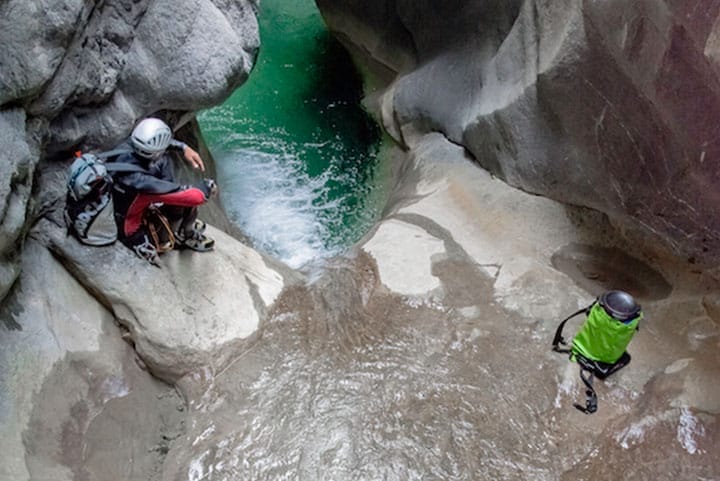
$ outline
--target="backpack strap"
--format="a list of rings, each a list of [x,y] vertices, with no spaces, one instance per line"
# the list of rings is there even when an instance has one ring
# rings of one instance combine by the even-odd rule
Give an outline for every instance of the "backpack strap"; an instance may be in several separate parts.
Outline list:
[[[132,150],[125,148],[120,148],[95,154],[97,158],[104,160],[113,157],[118,156],[123,154],[132,153]]]
[[[573,406],[586,414],[592,414],[597,411],[597,396],[593,387],[594,371],[591,362],[576,352],[575,357],[580,367],[580,377],[586,388],[586,402],[584,406],[574,402]],[[588,306],[575,312],[560,322],[555,334],[552,344],[553,351],[561,353],[572,353],[572,349],[560,346],[566,346],[567,344],[562,334],[563,329],[566,323],[571,319],[581,314],[588,315],[597,300]],[[587,378],[584,373],[588,373]]]
[[[587,359],[580,355],[577,355],[577,360],[580,367],[580,377],[583,383],[586,387],[586,402],[584,407],[578,403],[574,403],[573,406],[577,409],[586,414],[592,414],[596,412],[598,407],[596,393],[593,387],[594,374],[594,370],[591,364],[586,364]],[[589,373],[586,378],[585,373]]]
[[[104,164],[108,172],[112,173],[125,172],[137,172],[141,173],[150,174],[149,171],[137,165],[129,163],[117,162],[109,162]]]
[[[570,349],[563,347],[561,349],[560,345],[568,345],[562,335],[562,332],[565,325],[569,320],[583,313],[588,315],[592,307],[597,301],[594,301],[592,304],[575,312],[563,320],[559,325],[556,331],[553,341],[552,340],[553,351],[561,353],[569,353],[572,351]]]
[[[149,171],[135,164],[123,162],[103,162],[108,172],[112,173],[125,172],[136,172],[149,174]],[[125,148],[119,148],[95,154],[97,157],[104,161],[111,158],[121,156],[119,155],[132,153],[132,150]]]

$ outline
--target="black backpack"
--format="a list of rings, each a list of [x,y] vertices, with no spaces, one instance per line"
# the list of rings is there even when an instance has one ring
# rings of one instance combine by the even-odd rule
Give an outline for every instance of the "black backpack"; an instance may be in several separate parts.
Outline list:
[[[68,172],[67,195],[64,216],[69,234],[73,234],[82,243],[94,246],[103,246],[111,244],[117,239],[118,233],[112,201],[112,172],[148,172],[135,164],[110,162],[106,164],[105,160],[130,152],[124,149],[119,149],[96,154],[76,154],[77,157],[71,165]]]

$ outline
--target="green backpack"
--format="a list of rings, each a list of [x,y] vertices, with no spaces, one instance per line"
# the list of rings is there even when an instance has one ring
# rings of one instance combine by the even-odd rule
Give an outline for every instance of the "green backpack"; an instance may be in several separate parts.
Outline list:
[[[628,364],[631,358],[626,349],[637,330],[643,315],[640,307],[629,294],[622,291],[608,291],[594,301],[591,305],[572,314],[562,321],[556,331],[553,341],[553,351],[570,354],[570,359],[580,365],[580,377],[586,387],[586,405],[573,404],[576,408],[590,415],[597,411],[597,397],[592,385],[594,376],[604,379]],[[571,348],[562,347],[567,345],[562,335],[563,326],[572,318],[583,313],[587,316],[579,331],[572,340]]]
[[[591,306],[586,319],[579,331],[572,340],[571,357],[574,361],[580,356],[590,360],[611,365],[616,364],[622,356],[638,328],[639,322],[643,316],[641,311],[637,316],[626,323],[618,320],[609,315],[599,303],[595,302]]]

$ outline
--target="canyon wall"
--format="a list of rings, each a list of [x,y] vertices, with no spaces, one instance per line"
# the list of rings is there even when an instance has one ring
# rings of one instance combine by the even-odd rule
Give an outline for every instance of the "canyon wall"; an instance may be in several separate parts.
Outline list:
[[[720,178],[720,122],[720,6],[717,2],[627,1],[520,1],[456,0],[439,4],[431,1],[375,0],[369,2],[317,0],[319,6],[332,31],[390,82],[379,100],[385,127],[402,145],[409,146],[423,133],[438,132],[467,149],[478,163],[510,184],[526,191],[606,213],[622,233],[650,248],[678,255],[720,277],[720,196],[716,187]]]
[[[255,0],[113,0],[103,1],[65,0],[32,2],[9,0],[0,3],[0,138],[3,156],[0,160],[0,408],[0,480],[47,479],[160,479],[169,444],[183,432],[187,398],[174,383],[189,388],[252,343],[256,330],[282,289],[289,271],[222,231],[233,231],[215,200],[203,212],[210,235],[218,241],[215,252],[207,254],[173,251],[162,256],[162,268],[153,267],[119,243],[101,248],[87,247],[66,234],[63,218],[67,166],[75,149],[108,149],[127,136],[138,119],[151,114],[163,117],[181,137],[205,154],[193,112],[220,103],[248,78],[260,46]],[[207,176],[215,169],[209,161]]]
[[[219,103],[248,77],[259,47],[259,35],[255,15],[257,7],[255,0],[232,2],[223,0],[171,1],[130,0],[92,1],[71,0],[30,2],[10,0],[0,4],[0,130],[4,156],[0,164],[0,299],[4,297],[19,274],[20,254],[24,236],[30,226],[49,206],[34,198],[41,159],[66,160],[74,148],[108,148],[128,135],[137,119],[156,112],[175,113],[174,117]]]

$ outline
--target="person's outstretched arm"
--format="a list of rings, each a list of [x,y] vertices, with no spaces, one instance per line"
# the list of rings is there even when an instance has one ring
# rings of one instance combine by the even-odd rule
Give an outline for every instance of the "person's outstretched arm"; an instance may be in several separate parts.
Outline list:
[[[193,149],[189,146],[183,142],[173,139],[169,145],[173,147],[182,150],[185,160],[194,168],[204,172],[205,168],[204,163],[198,152]]]

